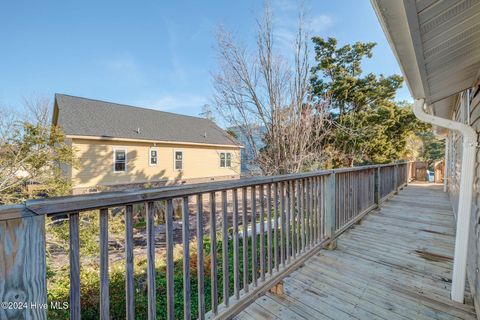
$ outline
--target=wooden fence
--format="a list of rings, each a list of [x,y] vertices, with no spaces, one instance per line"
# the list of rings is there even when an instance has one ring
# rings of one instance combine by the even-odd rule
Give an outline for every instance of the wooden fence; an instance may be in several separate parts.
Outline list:
[[[125,207],[125,283],[126,319],[135,319],[134,280],[133,205],[145,202],[147,242],[147,273],[148,319],[156,319],[156,315],[155,248],[154,203],[162,200],[166,205],[166,274],[167,315],[162,317],[174,319],[174,285],[173,230],[174,202],[182,202],[183,282],[183,315],[185,319],[191,319],[191,296],[190,254],[191,228],[196,230],[198,281],[198,318],[228,318],[237,313],[323,247],[334,245],[334,239],[341,233],[388,197],[406,184],[409,176],[407,163],[398,163],[268,177],[259,177],[240,180],[168,187],[157,189],[96,194],[29,201],[22,205],[0,207],[0,258],[3,264],[0,270],[0,291],[5,302],[47,304],[45,244],[45,215],[68,215],[69,227],[70,288],[70,319],[80,319],[80,287],[79,219],[84,211],[98,210],[100,229],[99,237],[100,257],[100,319],[110,319],[109,281],[108,218],[110,208]],[[28,308],[19,310],[0,310],[0,319],[13,318],[22,315],[27,319],[46,319],[46,308]],[[204,241],[207,236],[211,245],[209,256],[209,270],[205,271]],[[196,217],[196,226],[190,226],[191,203],[195,203],[193,213]],[[209,274],[210,296],[205,295],[205,273]],[[229,254],[233,256],[233,269],[229,269]],[[212,308],[206,311],[205,303],[208,298]],[[204,224],[205,211],[210,221]],[[219,215],[221,224],[216,223]],[[220,269],[222,277],[217,277]]]

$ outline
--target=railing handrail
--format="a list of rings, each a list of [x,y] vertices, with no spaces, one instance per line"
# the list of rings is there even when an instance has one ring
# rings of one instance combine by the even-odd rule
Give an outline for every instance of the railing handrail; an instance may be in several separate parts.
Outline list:
[[[219,181],[204,183],[177,185],[150,189],[118,191],[89,194],[58,197],[30,200],[22,204],[0,206],[0,221],[48,214],[53,215],[92,210],[110,207],[121,206],[149,201],[155,201],[178,197],[191,196],[200,193],[217,192],[232,189],[279,182],[298,179],[328,175],[334,173],[354,172],[360,170],[366,170],[374,168],[393,166],[410,162],[400,162],[395,163],[359,166],[348,168],[321,170],[305,173],[299,173],[271,176],[253,177],[234,180]]]

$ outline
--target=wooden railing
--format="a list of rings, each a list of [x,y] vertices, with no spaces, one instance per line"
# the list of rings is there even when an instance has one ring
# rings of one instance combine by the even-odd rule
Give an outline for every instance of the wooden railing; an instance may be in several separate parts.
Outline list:
[[[182,227],[183,262],[181,267],[183,276],[183,318],[191,319],[192,301],[190,262],[190,242],[196,238],[196,277],[198,318],[229,318],[237,313],[323,247],[334,245],[334,238],[376,207],[391,194],[406,184],[408,175],[406,163],[368,166],[308,173],[169,187],[158,189],[95,194],[29,201],[23,205],[0,207],[0,258],[4,266],[0,271],[0,282],[3,286],[3,298],[12,302],[47,303],[45,248],[45,216],[67,215],[69,227],[70,289],[70,319],[80,319],[80,259],[79,218],[85,211],[98,210],[100,230],[99,235],[100,319],[110,319],[108,225],[110,208],[124,207],[125,231],[125,318],[135,319],[133,219],[135,204],[144,203],[147,239],[147,275],[148,319],[163,318],[174,319],[178,314],[175,309],[174,266],[174,218],[175,204],[180,203]],[[155,224],[155,202],[165,203],[167,315],[157,315]],[[0,319],[12,317],[23,313],[35,319],[46,319],[46,309],[28,308],[21,310],[0,310]],[[195,225],[190,225],[190,216],[195,217]],[[204,271],[207,257],[210,270]],[[208,297],[204,286],[209,283]],[[209,250],[204,249],[208,238]],[[229,262],[233,255],[232,269]],[[206,309],[206,301],[211,307]]]

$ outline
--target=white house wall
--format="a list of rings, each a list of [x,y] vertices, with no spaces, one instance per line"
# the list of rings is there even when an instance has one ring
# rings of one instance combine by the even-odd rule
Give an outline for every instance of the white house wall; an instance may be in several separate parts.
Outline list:
[[[480,275],[478,271],[480,270],[480,174],[480,152],[477,148],[477,154],[475,170],[475,174],[471,220],[470,225],[470,233],[467,266],[467,276],[470,288],[475,301],[476,311],[480,310]],[[458,207],[459,189],[462,153],[462,136],[454,132],[450,132],[449,135],[450,142],[449,147],[449,168],[447,168],[448,178],[448,190],[449,194],[455,214]],[[455,120],[464,122],[470,120],[470,124],[479,134],[480,130],[480,87],[477,87],[477,91],[470,95],[470,108],[467,108],[467,103],[460,104],[460,99],[456,106],[454,116]]]

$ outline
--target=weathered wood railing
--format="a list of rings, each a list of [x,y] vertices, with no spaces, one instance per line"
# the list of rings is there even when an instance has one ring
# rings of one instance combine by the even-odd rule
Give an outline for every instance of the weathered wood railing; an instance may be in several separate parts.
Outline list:
[[[96,194],[29,201],[23,205],[0,207],[0,294],[6,302],[47,304],[45,249],[45,215],[68,215],[69,231],[70,281],[70,319],[80,319],[80,288],[79,219],[84,211],[98,210],[100,229],[99,236],[100,258],[99,264],[100,280],[100,319],[110,319],[108,225],[110,208],[123,207],[125,216],[125,318],[135,319],[134,282],[133,223],[134,205],[144,202],[147,239],[147,275],[148,319],[179,317],[174,308],[175,291],[174,284],[174,247],[173,228],[175,204],[179,202],[181,210],[183,257],[183,318],[191,319],[192,301],[190,263],[190,242],[193,237],[190,231],[195,230],[197,250],[197,284],[198,318],[228,318],[240,311],[253,300],[275,284],[283,277],[323,247],[333,244],[336,237],[406,183],[408,175],[406,163],[369,166],[269,177],[264,177],[203,184],[175,186],[158,189]],[[167,315],[157,315],[156,262],[154,204],[160,201],[165,203],[166,237],[166,273]],[[25,318],[46,319],[46,308],[0,309],[1,320],[24,313]],[[206,254],[209,259],[209,276],[205,277]],[[190,226],[190,210],[195,218],[195,226]],[[210,250],[206,252],[204,244],[209,237]],[[210,295],[206,296],[205,284],[208,280]],[[231,256],[233,260],[233,268],[228,264]],[[206,310],[207,300],[211,310]]]

